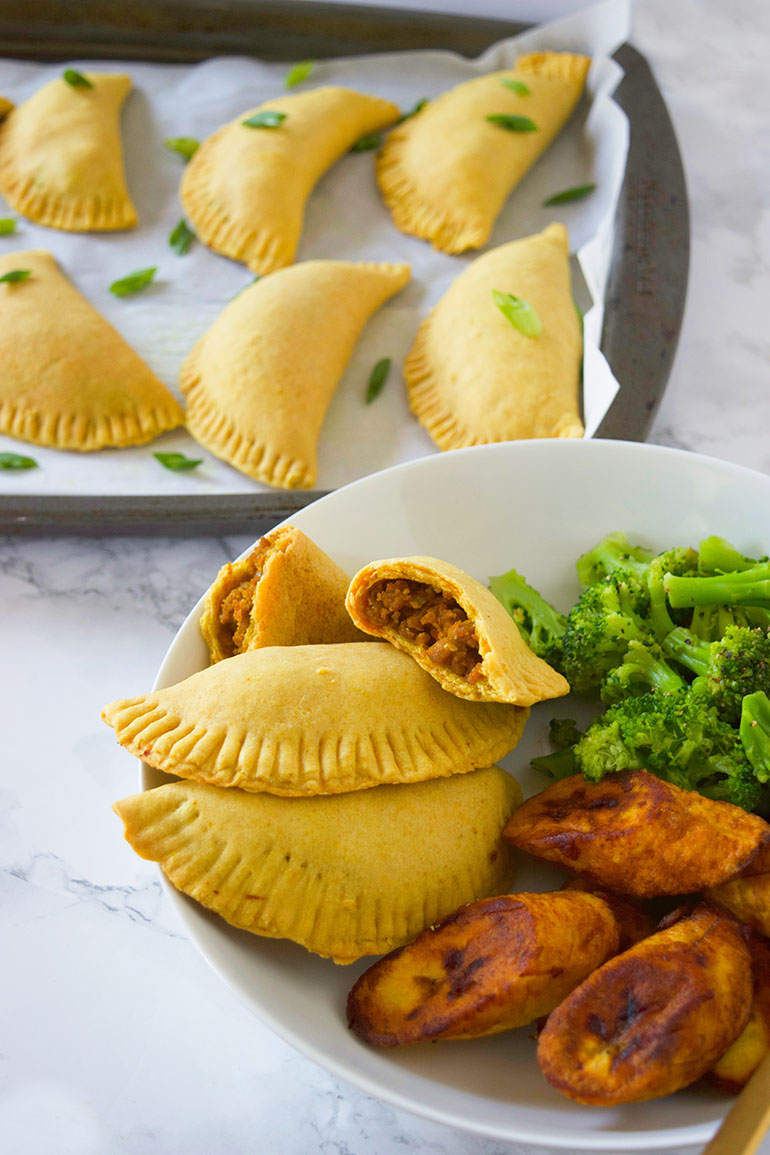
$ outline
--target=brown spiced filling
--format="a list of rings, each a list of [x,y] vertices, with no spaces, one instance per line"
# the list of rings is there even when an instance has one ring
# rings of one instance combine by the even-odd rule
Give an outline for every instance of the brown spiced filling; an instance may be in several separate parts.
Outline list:
[[[241,652],[251,617],[256,587],[262,576],[266,560],[273,543],[266,538],[262,538],[259,544],[245,562],[247,568],[244,579],[224,597],[220,605],[219,622],[230,637],[233,655]]]
[[[473,625],[465,612],[452,597],[424,583],[400,578],[378,581],[368,592],[367,616],[373,625],[395,631],[398,635],[422,648],[430,661],[462,677],[470,684],[475,684],[483,678],[477,635]]]

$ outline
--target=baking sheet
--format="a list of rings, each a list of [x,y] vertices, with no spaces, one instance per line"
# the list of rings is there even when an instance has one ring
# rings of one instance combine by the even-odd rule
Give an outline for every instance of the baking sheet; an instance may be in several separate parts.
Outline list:
[[[20,221],[17,235],[0,240],[0,252],[48,247],[80,290],[108,318],[175,393],[178,367],[230,298],[252,280],[250,271],[197,245],[183,258],[170,251],[166,239],[181,215],[177,197],[182,162],[162,146],[167,136],[204,136],[241,112],[281,92],[288,66],[242,58],[221,58],[190,66],[133,63],[125,66],[136,85],[123,114],[127,172],[142,224],[126,234],[66,234]],[[320,61],[305,88],[333,82],[386,96],[407,108],[479,73],[510,66],[520,52],[543,48],[588,51],[594,58],[585,99],[564,132],[518,188],[500,218],[488,248],[539,229],[557,218],[567,223],[582,272],[576,275],[576,297],[581,307],[594,300],[586,315],[585,408],[587,435],[594,433],[618,388],[599,349],[605,293],[613,244],[615,211],[628,149],[628,121],[610,97],[623,73],[610,55],[630,34],[627,0],[603,0],[601,4],[497,44],[473,62],[445,52],[410,52]],[[373,153],[348,155],[324,177],[310,200],[298,260],[318,258],[406,261],[414,268],[411,285],[370,320],[330,408],[321,437],[318,489],[333,489],[370,472],[437,451],[409,412],[399,368],[422,318],[474,256],[450,257],[396,231],[375,187]],[[0,476],[0,492],[42,495],[142,495],[275,493],[214,458],[183,431],[171,432],[148,446],[83,455],[31,448],[40,469]],[[63,66],[4,61],[0,67],[0,92],[19,103],[61,71]],[[157,283],[135,297],[115,298],[107,291],[111,280],[148,265],[158,265]],[[362,401],[371,366],[383,355],[394,359],[387,387],[372,406]],[[597,190],[588,200],[546,210],[541,202],[555,191],[596,180]],[[200,469],[180,475],[163,469],[151,455],[161,449],[205,458]],[[21,442],[0,437],[0,449],[20,451]],[[114,70],[116,61],[79,66]]]

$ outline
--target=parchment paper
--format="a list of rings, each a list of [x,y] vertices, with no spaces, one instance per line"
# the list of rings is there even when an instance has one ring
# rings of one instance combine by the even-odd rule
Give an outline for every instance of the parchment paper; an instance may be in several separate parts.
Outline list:
[[[37,227],[19,218],[17,234],[0,239],[0,254],[30,248],[48,248],[76,286],[117,329],[178,397],[177,372],[188,352],[233,296],[254,279],[248,269],[213,253],[197,242],[182,258],[168,247],[168,235],[182,216],[177,193],[184,162],[162,145],[169,136],[205,137],[239,113],[283,92],[289,66],[244,58],[216,58],[195,66],[71,61],[80,70],[118,70],[130,73],[135,87],[126,104],[123,123],[128,182],[140,216],[140,228],[125,233],[73,234]],[[629,37],[629,0],[605,1],[496,45],[473,61],[444,52],[413,52],[319,61],[309,79],[294,92],[330,83],[382,95],[406,109],[476,75],[511,66],[520,53],[542,49],[582,51],[593,57],[586,95],[565,130],[513,193],[486,249],[539,230],[561,219],[570,231],[576,302],[585,312],[584,403],[586,437],[593,434],[619,388],[599,348],[616,209],[628,150],[628,120],[611,98],[623,72],[609,56]],[[329,410],[321,435],[318,489],[332,489],[380,469],[438,451],[410,413],[400,369],[420,321],[477,253],[450,257],[396,230],[376,188],[373,152],[349,154],[324,176],[310,199],[297,260],[320,258],[409,262],[413,282],[368,322]],[[142,447],[85,454],[49,450],[0,436],[0,449],[35,457],[40,468],[17,473],[0,472],[0,493],[126,495],[267,492],[267,488],[223,464],[180,429]],[[68,66],[0,61],[0,93],[19,104]],[[152,265],[159,266],[155,284],[133,296],[116,298],[107,289],[113,280]],[[380,357],[392,357],[393,365],[384,391],[372,405],[363,403],[369,372]],[[153,458],[154,451],[180,451],[205,460],[198,470],[172,473]],[[555,192],[591,181],[598,187],[587,200],[548,209],[541,203]],[[0,203],[0,216],[16,215]]]

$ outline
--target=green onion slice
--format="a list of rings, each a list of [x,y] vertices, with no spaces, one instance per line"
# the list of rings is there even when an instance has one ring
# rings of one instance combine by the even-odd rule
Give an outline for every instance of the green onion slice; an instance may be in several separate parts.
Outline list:
[[[63,79],[71,86],[77,88],[94,88],[93,84],[88,78],[78,71],[74,69],[68,68],[63,72]]]
[[[512,91],[518,95],[525,96],[531,94],[531,90],[526,84],[519,80],[512,78],[501,78],[501,83]]]
[[[383,358],[378,361],[372,370],[369,380],[365,400],[368,405],[375,400],[382,390],[384,386],[392,364],[391,358]]]
[[[524,335],[535,338],[542,332],[542,325],[534,308],[526,301],[510,293],[492,290],[492,295],[494,302],[509,322]]]
[[[590,195],[597,187],[595,183],[589,183],[583,185],[575,186],[564,190],[550,197],[543,202],[544,206],[553,206],[580,200]]]
[[[141,290],[151,283],[157,271],[157,267],[153,267],[134,272],[121,279],[115,281],[109,287],[111,292],[118,296],[122,296],[131,294]]]
[[[188,162],[200,146],[200,142],[196,139],[191,137],[179,137],[177,138],[170,138],[164,141],[164,147],[170,151],[172,151],[183,157]]]
[[[274,110],[265,110],[255,114],[242,122],[244,126],[252,128],[274,129],[280,126],[287,117],[287,114]]]
[[[156,452],[152,455],[166,468],[173,471],[188,471],[202,464],[203,459],[196,459],[188,458],[185,454],[178,452]]]
[[[350,150],[353,153],[375,150],[379,148],[382,144],[383,138],[381,132],[378,131],[367,134],[362,137],[354,144]]]
[[[409,110],[403,113],[396,123],[400,124],[414,116],[422,110],[430,101],[426,98],[422,98],[416,102],[414,106]]]
[[[35,459],[10,452],[2,452],[0,455],[0,470],[13,471],[24,470],[37,467],[38,463]]]
[[[305,60],[294,65],[290,70],[285,79],[285,87],[289,89],[307,80],[315,68],[315,60]]]
[[[16,232],[17,222],[14,218],[2,218],[0,221],[0,236],[5,236],[10,235]]]
[[[170,247],[176,251],[178,255],[185,255],[189,250],[196,237],[195,233],[190,229],[183,217],[171,232],[168,239]]]
[[[0,277],[0,283],[8,283],[12,284],[21,282],[27,280],[31,274],[31,270],[23,269],[14,269],[16,270],[11,270]]]
[[[524,133],[538,131],[537,126],[529,117],[516,115],[502,114],[493,114],[485,117],[487,121],[511,132]]]

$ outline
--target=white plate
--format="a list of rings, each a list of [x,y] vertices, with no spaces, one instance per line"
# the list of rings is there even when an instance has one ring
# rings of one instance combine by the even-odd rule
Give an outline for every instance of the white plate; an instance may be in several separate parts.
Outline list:
[[[752,556],[767,552],[770,541],[770,478],[725,463],[671,449],[621,442],[544,440],[485,446],[427,458],[367,477],[309,506],[291,519],[350,572],[379,557],[427,554],[453,562],[483,582],[513,566],[561,608],[569,607],[579,589],[573,568],[577,556],[609,532],[623,529],[632,540],[660,548],[696,542],[711,533],[721,534]],[[528,1029],[479,1040],[379,1051],[361,1044],[346,1028],[344,1012],[347,991],[368,962],[340,968],[288,942],[262,939],[234,929],[170,887],[166,888],[192,938],[212,967],[275,1032],[327,1069],[390,1104],[481,1135],[572,1150],[647,1150],[701,1144],[709,1139],[730,1101],[709,1090],[689,1090],[655,1102],[607,1110],[579,1107],[552,1090],[540,1074]],[[502,764],[520,779],[526,794],[543,788],[546,783],[527,767],[533,752],[546,750],[547,721],[555,714],[576,716],[570,700],[536,707],[523,742]],[[158,674],[157,687],[173,684],[208,664],[198,625],[200,602],[180,629]],[[518,876],[516,889],[552,889],[559,875],[534,865]],[[155,785],[163,777],[145,768],[143,785]]]

